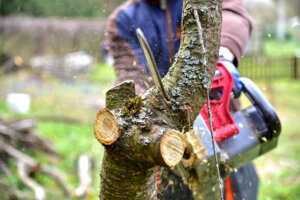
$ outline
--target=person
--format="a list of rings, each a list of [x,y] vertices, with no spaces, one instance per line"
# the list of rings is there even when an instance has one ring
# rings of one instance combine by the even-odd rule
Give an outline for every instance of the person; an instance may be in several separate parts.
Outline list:
[[[137,37],[135,29],[140,28],[143,32],[149,43],[158,67],[159,72],[162,78],[167,73],[172,63],[175,54],[179,49],[181,33],[181,24],[182,0],[128,0],[110,15],[107,26],[107,40],[109,47],[110,54],[113,56],[115,69],[118,83],[128,80],[134,80],[136,85],[136,89],[138,93],[143,93],[146,89],[149,72],[147,67],[147,63]],[[222,26],[220,54],[221,62],[232,72],[236,86],[239,85],[238,80],[239,75],[237,69],[242,53],[246,46],[250,36],[253,22],[243,4],[242,0],[223,0]],[[244,198],[252,200],[257,198],[257,193],[258,179],[253,165],[251,163],[238,170],[242,173],[236,173],[236,176],[232,175],[230,182],[234,192],[235,200]],[[252,185],[250,189],[248,186],[240,187],[242,184],[235,180],[241,179],[249,181],[249,174],[254,179],[250,181]],[[239,104],[237,100],[233,105],[233,110],[239,110]]]

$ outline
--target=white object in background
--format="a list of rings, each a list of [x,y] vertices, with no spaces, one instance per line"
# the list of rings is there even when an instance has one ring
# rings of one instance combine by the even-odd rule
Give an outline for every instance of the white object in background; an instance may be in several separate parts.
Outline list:
[[[91,174],[92,166],[91,159],[88,155],[84,154],[81,154],[78,159],[77,164],[78,162],[78,167],[77,171],[80,183],[80,184],[75,191],[75,195],[78,197],[80,197],[88,195],[91,189],[92,182],[92,178]]]
[[[64,64],[68,71],[68,69],[79,71],[82,70],[90,69],[93,63],[93,57],[88,54],[87,53],[83,51],[79,51],[79,52],[70,53],[65,55],[64,58]]]
[[[31,99],[30,95],[23,93],[9,93],[7,96],[6,100],[8,108],[11,110],[15,112],[24,114],[28,113],[30,109]]]
[[[111,67],[114,65],[114,60],[112,56],[108,55],[106,56],[105,56],[104,60],[107,65]]]

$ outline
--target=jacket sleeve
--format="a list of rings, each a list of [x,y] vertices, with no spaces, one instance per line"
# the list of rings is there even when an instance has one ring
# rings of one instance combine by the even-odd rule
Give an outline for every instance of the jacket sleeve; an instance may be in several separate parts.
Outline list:
[[[226,47],[231,50],[235,57],[234,63],[237,67],[237,65],[244,50],[245,49],[251,34],[253,25],[253,22],[250,16],[246,10],[242,0],[223,0],[223,14],[221,38],[221,46]]]
[[[114,59],[114,66],[116,71],[117,79],[118,83],[122,82],[126,80],[134,80],[136,85],[138,85],[144,89],[144,83],[147,79],[146,64],[145,58],[142,50],[139,44],[135,31],[135,27],[131,24],[131,20],[121,11],[117,11],[117,13],[113,13],[109,18],[107,26],[107,37],[109,48],[110,53]]]

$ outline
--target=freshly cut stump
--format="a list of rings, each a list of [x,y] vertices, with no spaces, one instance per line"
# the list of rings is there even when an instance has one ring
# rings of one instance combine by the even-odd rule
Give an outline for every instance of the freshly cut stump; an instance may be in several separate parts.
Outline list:
[[[119,135],[119,127],[116,119],[114,116],[108,109],[104,108],[98,112],[95,122],[94,128],[94,132],[95,136],[99,142],[105,145],[110,145],[114,143],[118,139]]]
[[[171,130],[163,136],[160,145],[160,151],[163,159],[167,166],[172,167],[178,164],[181,160],[183,156],[185,147],[184,139],[181,133],[177,131],[173,130]]]

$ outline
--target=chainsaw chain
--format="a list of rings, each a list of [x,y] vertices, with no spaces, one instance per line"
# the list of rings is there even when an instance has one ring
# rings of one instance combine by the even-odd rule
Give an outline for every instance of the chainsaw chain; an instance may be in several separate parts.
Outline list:
[[[209,88],[211,87],[208,87],[207,90],[207,105],[209,118],[210,132],[212,143],[214,154],[216,165],[217,174],[218,178],[221,200],[224,200],[223,189],[222,185],[223,183],[220,173],[219,164],[216,152],[216,148],[215,143],[213,130],[212,121],[212,117],[210,104],[209,93]],[[204,64],[206,67],[207,69],[208,64],[206,56],[206,51],[203,40],[203,31],[199,17],[198,10],[196,9],[194,9],[194,16],[196,19],[198,29],[199,39],[200,45],[205,56],[204,57]]]

